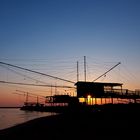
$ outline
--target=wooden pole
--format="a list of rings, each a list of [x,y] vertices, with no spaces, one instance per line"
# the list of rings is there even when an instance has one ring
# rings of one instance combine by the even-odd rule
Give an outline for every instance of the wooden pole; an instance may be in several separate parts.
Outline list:
[[[79,80],[79,64],[77,60],[77,83]]]
[[[85,81],[86,83],[86,56],[84,56],[84,71]]]

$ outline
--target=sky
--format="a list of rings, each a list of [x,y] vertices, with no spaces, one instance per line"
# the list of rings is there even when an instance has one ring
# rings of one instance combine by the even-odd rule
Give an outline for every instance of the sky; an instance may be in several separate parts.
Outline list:
[[[44,72],[53,75],[76,81],[76,61],[80,61],[81,80],[83,80],[83,57],[87,56],[87,62],[89,81],[93,80],[118,62],[122,64],[118,67],[107,77],[102,78],[101,81],[108,82],[109,80],[117,82],[123,82],[125,88],[136,89],[140,89],[140,62],[139,64],[140,56],[140,14],[140,0],[20,0],[0,0],[0,61],[9,63]],[[24,99],[20,96],[17,96],[10,94],[18,88],[11,85],[6,85],[0,84],[0,106],[13,105],[19,104],[15,100]],[[19,78],[2,67],[0,67],[0,80],[5,80],[14,81],[17,77],[16,81],[21,81],[21,77]],[[33,75],[32,76],[38,79],[41,77]]]

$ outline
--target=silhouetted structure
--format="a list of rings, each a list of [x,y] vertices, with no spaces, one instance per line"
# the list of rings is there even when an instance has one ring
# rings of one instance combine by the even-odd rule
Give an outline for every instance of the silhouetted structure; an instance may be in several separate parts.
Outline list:
[[[91,82],[78,82],[75,84],[77,87],[77,96],[78,98],[81,97],[87,98],[88,94],[89,95],[92,97],[96,98],[100,98],[104,97],[111,96],[114,94],[116,89],[114,88],[116,87],[120,87],[118,88],[117,88],[120,93],[122,90],[122,84],[120,83],[107,83]]]
[[[126,104],[132,103],[134,104],[139,103],[140,98],[140,94],[139,90],[133,91],[131,91],[127,89],[123,89],[122,86],[124,84],[120,83],[111,83],[91,82],[86,82],[80,81],[76,83],[75,83],[77,90],[77,96],[74,97],[69,95],[60,95],[46,96],[46,100],[44,105],[42,104],[36,103],[29,103],[25,102],[24,107],[23,105],[22,109],[29,110],[49,111],[54,112],[60,112],[74,111],[89,110],[90,108],[90,112],[98,104],[97,99],[100,100],[100,105],[104,106],[103,107],[104,109],[105,105],[109,104],[114,105],[112,106],[108,106],[106,107],[112,108],[113,106],[116,108],[116,105],[119,104],[123,104],[128,105]],[[83,98],[84,100],[84,102],[80,102],[79,98]],[[123,106],[118,105],[119,109]],[[119,103],[115,101],[120,101],[120,103]],[[106,101],[109,100],[109,102]],[[101,106],[100,109],[102,108]]]
[[[86,58],[84,55],[84,73],[85,81],[79,81],[79,74],[78,61],[77,64],[77,80],[78,82],[76,83],[72,81],[54,76],[40,72],[25,68],[15,65],[3,62],[0,62],[1,65],[5,65],[8,67],[10,67],[30,72],[36,74],[48,77],[62,81],[64,81],[69,83],[76,84],[75,85],[77,89],[77,93],[76,97],[74,97],[67,95],[57,95],[44,97],[41,97],[44,101],[46,97],[46,103],[40,103],[39,98],[39,96],[34,94],[22,91],[19,92],[27,93],[26,94],[26,101],[24,105],[21,109],[33,110],[46,111],[51,111],[55,110],[56,111],[61,110],[61,111],[69,109],[69,106],[72,110],[76,108],[81,110],[81,106],[87,107],[91,106],[94,107],[98,104],[95,99],[100,99],[101,102],[100,105],[109,104],[113,105],[115,104],[119,105],[113,100],[121,101],[121,105],[123,100],[125,105],[130,104],[138,104],[140,101],[140,90],[130,91],[132,90],[124,89],[122,87],[123,83],[108,83],[94,82],[96,81],[100,78],[105,75],[116,67],[121,64],[120,62],[115,65],[91,82],[87,82],[86,75]],[[4,81],[0,81],[0,83],[11,84],[15,84],[33,86],[50,87],[69,88],[73,88],[75,87],[65,86],[60,86],[44,84],[43,85],[31,83],[32,84],[25,83]],[[36,96],[37,101],[35,103],[31,102],[30,103],[28,99],[29,95],[28,94],[30,94]],[[80,103],[80,98],[84,98],[84,102]],[[110,100],[111,98],[111,102],[107,102],[106,100]],[[102,101],[104,100],[105,102]]]

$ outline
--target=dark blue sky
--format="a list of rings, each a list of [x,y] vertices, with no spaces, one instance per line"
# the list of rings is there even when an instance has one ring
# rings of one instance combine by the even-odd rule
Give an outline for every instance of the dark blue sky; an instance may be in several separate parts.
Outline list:
[[[139,60],[140,60],[140,0],[21,0],[23,1],[15,0],[0,0],[0,59],[25,59],[23,58],[32,59],[32,58],[39,59],[52,59],[50,58],[56,59],[58,58],[63,60],[68,57],[81,57],[86,56],[102,60],[113,61],[120,61],[126,65],[131,69],[132,73],[139,74],[140,66]]]

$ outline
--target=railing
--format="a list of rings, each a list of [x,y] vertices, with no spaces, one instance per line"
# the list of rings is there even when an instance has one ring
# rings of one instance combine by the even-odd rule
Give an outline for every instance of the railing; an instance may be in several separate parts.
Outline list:
[[[126,89],[105,89],[104,92],[106,96],[117,97],[122,98],[120,97],[125,98],[140,98],[140,90],[136,90],[134,91]]]

